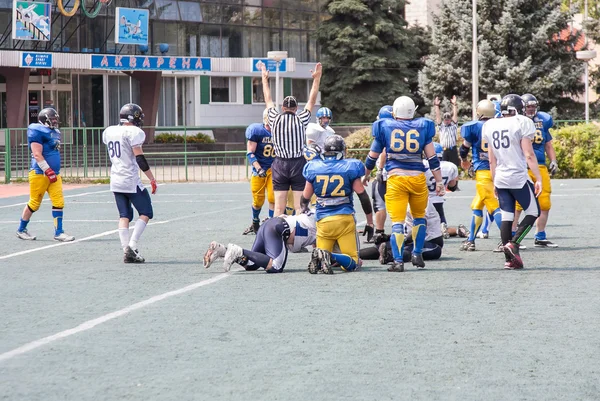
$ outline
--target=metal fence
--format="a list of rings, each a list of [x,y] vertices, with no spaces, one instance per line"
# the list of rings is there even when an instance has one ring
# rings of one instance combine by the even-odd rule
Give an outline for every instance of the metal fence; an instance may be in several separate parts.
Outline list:
[[[188,133],[195,133],[212,128],[188,127],[149,127],[161,132],[179,132],[184,141],[178,145],[184,150],[168,151],[169,144],[163,144],[164,151],[144,151],[157,180],[164,182],[177,182],[192,181],[196,182],[235,181],[247,180],[251,174],[251,168],[248,164],[245,150],[219,151],[206,151],[188,150]],[[110,174],[110,161],[106,147],[102,142],[102,133],[105,128],[61,128],[61,176],[67,180],[106,180]],[[8,129],[0,130],[0,182],[26,181],[31,161],[31,155],[27,142],[27,128],[21,129]],[[351,156],[365,158],[368,149],[348,149]],[[583,122],[578,120],[558,120],[555,125],[560,126]]]

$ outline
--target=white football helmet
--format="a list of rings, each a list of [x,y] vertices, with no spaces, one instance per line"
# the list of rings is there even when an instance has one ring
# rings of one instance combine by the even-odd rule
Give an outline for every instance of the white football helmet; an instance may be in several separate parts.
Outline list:
[[[396,99],[393,104],[393,114],[395,118],[408,119],[413,119],[416,109],[415,103],[410,97],[406,96],[401,96]]]

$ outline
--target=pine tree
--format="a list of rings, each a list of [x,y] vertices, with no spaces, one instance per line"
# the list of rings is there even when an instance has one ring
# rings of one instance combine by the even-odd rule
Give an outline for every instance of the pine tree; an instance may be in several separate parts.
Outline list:
[[[395,98],[402,95],[416,95],[418,86],[418,72],[422,65],[422,56],[428,52],[428,35],[424,35],[422,28],[407,28],[407,24],[403,17],[404,2],[397,0],[326,0],[323,8],[332,17],[321,23],[317,33],[322,55],[323,75],[321,86],[323,105],[333,109],[335,121],[354,122],[369,122],[374,120],[380,107],[386,104],[392,104]]]
[[[561,7],[561,0],[478,0],[479,98],[484,98],[486,94],[533,93],[539,100],[543,109],[560,106],[563,99],[582,92],[581,78],[583,71],[582,63],[576,59],[573,49],[579,34],[558,35],[562,31],[569,28],[570,14]],[[472,15],[471,0],[444,0],[440,13],[434,18],[433,41],[433,50],[420,74],[420,94],[430,103],[435,96],[450,97],[455,93],[460,99],[462,114],[470,114],[472,86],[471,68],[472,46]]]

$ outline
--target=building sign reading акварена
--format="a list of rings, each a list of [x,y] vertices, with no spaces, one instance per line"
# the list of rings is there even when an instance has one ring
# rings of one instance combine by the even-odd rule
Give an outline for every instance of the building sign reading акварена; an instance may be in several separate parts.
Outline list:
[[[91,55],[91,69],[115,70],[136,71],[211,71],[211,58],[187,57],[153,56],[131,56],[109,55]]]

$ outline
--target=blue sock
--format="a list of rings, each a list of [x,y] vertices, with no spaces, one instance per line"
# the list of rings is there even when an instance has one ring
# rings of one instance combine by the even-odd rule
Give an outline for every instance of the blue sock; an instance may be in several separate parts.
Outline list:
[[[412,229],[414,245],[413,253],[419,254],[422,253],[423,246],[425,241],[426,234],[427,222],[425,218],[415,218],[413,222],[413,227]]]
[[[481,228],[482,233],[486,234],[489,233],[489,227],[492,216],[489,215],[489,213],[487,213],[483,216],[485,217],[483,220],[483,224]]]
[[[59,235],[59,234],[63,233],[62,220],[63,222],[63,210],[61,209],[54,209],[53,207],[52,212],[52,216],[54,221],[55,231],[55,235]]]
[[[502,216],[500,208],[497,208],[492,214],[493,219],[495,222],[499,230],[502,222]]]
[[[482,210],[473,210],[473,214],[470,229],[469,238],[468,236],[468,241],[473,242],[474,242],[477,234],[482,224],[483,218],[483,214]]]
[[[25,231],[29,222],[29,220],[26,221],[26,220],[21,219],[18,231],[21,232]]]
[[[356,269],[357,265],[356,263],[349,255],[343,254],[332,253],[331,256],[331,261],[334,263],[338,263],[344,271],[352,271]]]
[[[269,214],[269,218],[272,218],[274,215],[274,211],[273,209],[269,209],[268,216]]]
[[[404,233],[404,228],[403,224],[399,223],[394,223],[392,226],[392,233],[390,237],[390,241],[391,243],[394,260],[396,262],[402,263],[403,261]]]
[[[253,221],[260,221],[259,215],[260,216],[261,209],[256,209],[253,207],[252,206]]]
[[[535,234],[535,239],[540,240],[546,240],[546,235],[545,231],[541,231]]]

